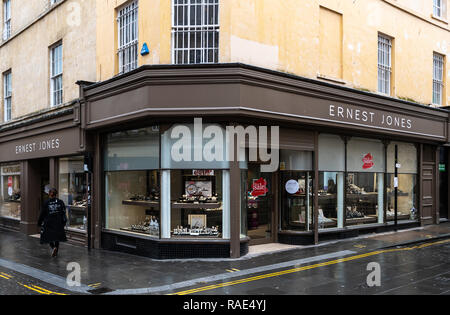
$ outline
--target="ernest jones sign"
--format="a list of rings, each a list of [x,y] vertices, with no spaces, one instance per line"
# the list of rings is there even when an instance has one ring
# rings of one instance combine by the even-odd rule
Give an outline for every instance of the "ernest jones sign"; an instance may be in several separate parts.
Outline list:
[[[34,136],[19,140],[6,142],[7,143],[0,144],[0,159],[3,161],[14,161],[63,155],[67,155],[77,153],[80,148],[80,137],[78,129],[66,129],[58,132],[39,136]]]

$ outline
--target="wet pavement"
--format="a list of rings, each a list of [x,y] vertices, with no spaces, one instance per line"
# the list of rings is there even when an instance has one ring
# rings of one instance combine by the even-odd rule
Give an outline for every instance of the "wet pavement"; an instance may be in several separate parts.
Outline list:
[[[0,294],[97,294],[101,293],[118,294],[233,294],[241,295],[286,294],[450,294],[450,222],[416,229],[382,234],[374,234],[358,238],[322,243],[317,246],[298,246],[288,250],[250,255],[237,259],[158,260],[102,250],[92,250],[69,244],[62,244],[57,258],[51,258],[49,247],[39,244],[39,240],[19,233],[0,229]],[[370,287],[366,284],[369,273],[366,266],[371,262],[379,263],[381,273],[381,287]],[[66,270],[70,262],[76,262],[81,268],[81,287],[67,286],[66,279],[72,270]]]

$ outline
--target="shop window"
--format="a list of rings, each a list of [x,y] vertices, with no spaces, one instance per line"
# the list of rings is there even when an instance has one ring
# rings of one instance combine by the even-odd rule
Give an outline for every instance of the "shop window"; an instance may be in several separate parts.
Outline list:
[[[214,238],[222,237],[222,202],[223,198],[222,191],[222,184],[223,182],[221,170],[171,170],[171,236],[174,238],[189,238],[193,237]]]
[[[215,124],[202,124],[200,135],[193,124],[188,125],[174,125],[161,135],[161,163],[163,183],[161,191],[162,195],[162,211],[163,217],[162,238],[230,238],[230,200],[229,195],[230,189],[229,164],[226,157],[225,129]],[[212,148],[212,156],[208,155],[207,149],[212,138],[222,142],[221,146]],[[184,142],[185,148],[179,145]],[[185,141],[180,142],[181,136]]]
[[[318,196],[318,217],[319,229],[330,228],[344,228],[344,182],[345,160],[345,145],[344,141],[340,136],[327,134],[319,134],[319,176],[318,183],[319,187]]]
[[[0,217],[8,218],[17,220],[21,220],[21,197],[20,184],[21,166],[18,164],[2,164],[1,167],[1,188],[0,211]]]
[[[136,233],[158,238],[160,234],[160,183],[159,160],[159,127],[150,127],[108,134],[106,139],[104,159],[105,181],[105,228],[125,232]]]
[[[417,201],[417,150],[414,144],[396,142],[392,142],[388,145],[387,160],[388,179],[387,194],[387,201],[388,207],[386,215],[387,222],[395,219],[395,187],[394,183],[395,173],[395,147],[397,144],[398,150],[398,182],[397,205],[397,220],[418,220]]]
[[[308,151],[280,150],[280,176],[281,182],[280,186],[281,194],[281,228],[284,230],[294,230],[309,231],[313,229],[313,178],[313,156],[312,152]]]
[[[87,232],[87,221],[86,176],[84,172],[84,157],[80,156],[76,157],[60,158],[59,161],[59,182],[58,180],[59,188],[59,197],[66,205],[67,215],[68,221],[66,226],[70,229],[74,229],[78,231]]]
[[[352,138],[348,141],[347,148],[347,167],[346,190],[346,204],[345,219],[346,225],[351,225],[377,223],[384,223],[384,181],[385,161],[384,146],[382,142],[378,140],[358,138]]]

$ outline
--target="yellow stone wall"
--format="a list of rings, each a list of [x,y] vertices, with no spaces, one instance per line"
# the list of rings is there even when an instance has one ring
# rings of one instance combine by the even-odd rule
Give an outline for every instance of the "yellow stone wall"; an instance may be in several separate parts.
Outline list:
[[[96,26],[95,13],[96,2],[92,0],[61,0],[60,4],[50,7],[50,0],[12,0],[12,17],[11,21],[12,29],[12,37],[6,41],[0,41],[0,75],[10,69],[12,73],[12,119],[16,119],[28,114],[50,108],[50,58],[49,47],[61,40],[63,44],[63,102],[67,103],[79,97],[79,90],[75,82],[79,80],[96,81],[96,41],[95,30]],[[1,106],[0,121],[3,122],[3,78],[1,78],[0,91],[1,98],[0,102]],[[3,13],[2,11],[0,28],[3,29]]]
[[[325,80],[332,83],[353,88],[377,92],[377,46],[378,32],[393,37],[393,67],[392,96],[430,105],[432,101],[432,87],[433,51],[447,56],[450,50],[450,30],[447,16],[443,20],[432,18],[433,0],[227,0],[220,0],[220,63],[240,62],[320,80]],[[171,0],[139,0],[139,51],[145,41],[149,45],[150,54],[144,57],[139,56],[139,65],[150,64],[171,64]],[[97,0],[97,17],[98,21],[97,36],[97,80],[107,80],[118,73],[117,44],[117,26],[115,18],[119,7],[129,2],[124,0]],[[450,96],[448,62],[446,62],[446,91],[443,105],[449,105]]]

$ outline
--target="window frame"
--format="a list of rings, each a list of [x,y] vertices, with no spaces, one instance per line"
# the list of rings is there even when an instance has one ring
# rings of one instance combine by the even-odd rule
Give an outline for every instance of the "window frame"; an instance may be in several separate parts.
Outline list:
[[[11,36],[11,0],[4,0],[3,3],[3,33],[2,37],[4,41],[8,40]]]
[[[11,70],[9,70],[4,73],[3,74],[3,94],[4,114],[3,121],[6,122],[10,121],[12,118],[12,74]]]
[[[121,74],[131,71],[137,68],[139,55],[138,49],[139,45],[139,5],[138,0],[135,0],[117,9],[117,16],[116,20],[117,26],[117,42],[118,72]]]
[[[192,0],[184,0],[182,4],[177,0],[172,0],[172,64],[213,64],[219,62],[220,30],[220,0],[200,0],[201,2],[197,3]],[[197,9],[194,15],[191,15],[191,10],[194,6]],[[179,14],[182,13],[183,17],[180,24]],[[200,13],[200,24],[199,22],[197,13]],[[195,43],[195,47],[191,48],[191,43]],[[199,47],[197,47],[198,41],[200,41]],[[207,22],[212,19],[212,23]],[[199,62],[196,57],[200,58]]]
[[[60,41],[50,47],[50,93],[51,107],[57,106],[63,104],[63,95],[64,97],[63,88],[63,45],[62,41]],[[60,49],[60,58],[55,60],[55,53],[57,49]],[[55,71],[55,64],[57,61],[60,62],[60,66],[56,67],[56,68],[60,68],[60,72],[53,72]],[[56,91],[55,85],[58,80],[61,88]],[[58,99],[57,101],[55,94],[58,93]]]
[[[432,100],[432,104],[442,106],[444,98],[444,74],[445,56],[435,52],[433,54],[433,81]]]
[[[378,59],[377,63],[378,75],[377,80],[378,84],[377,91],[386,95],[390,96],[392,87],[392,75],[393,71],[392,66],[392,38],[388,36],[382,34],[378,34]]]
[[[442,0],[433,0],[433,16],[437,17],[442,18],[443,14],[443,4]]]

